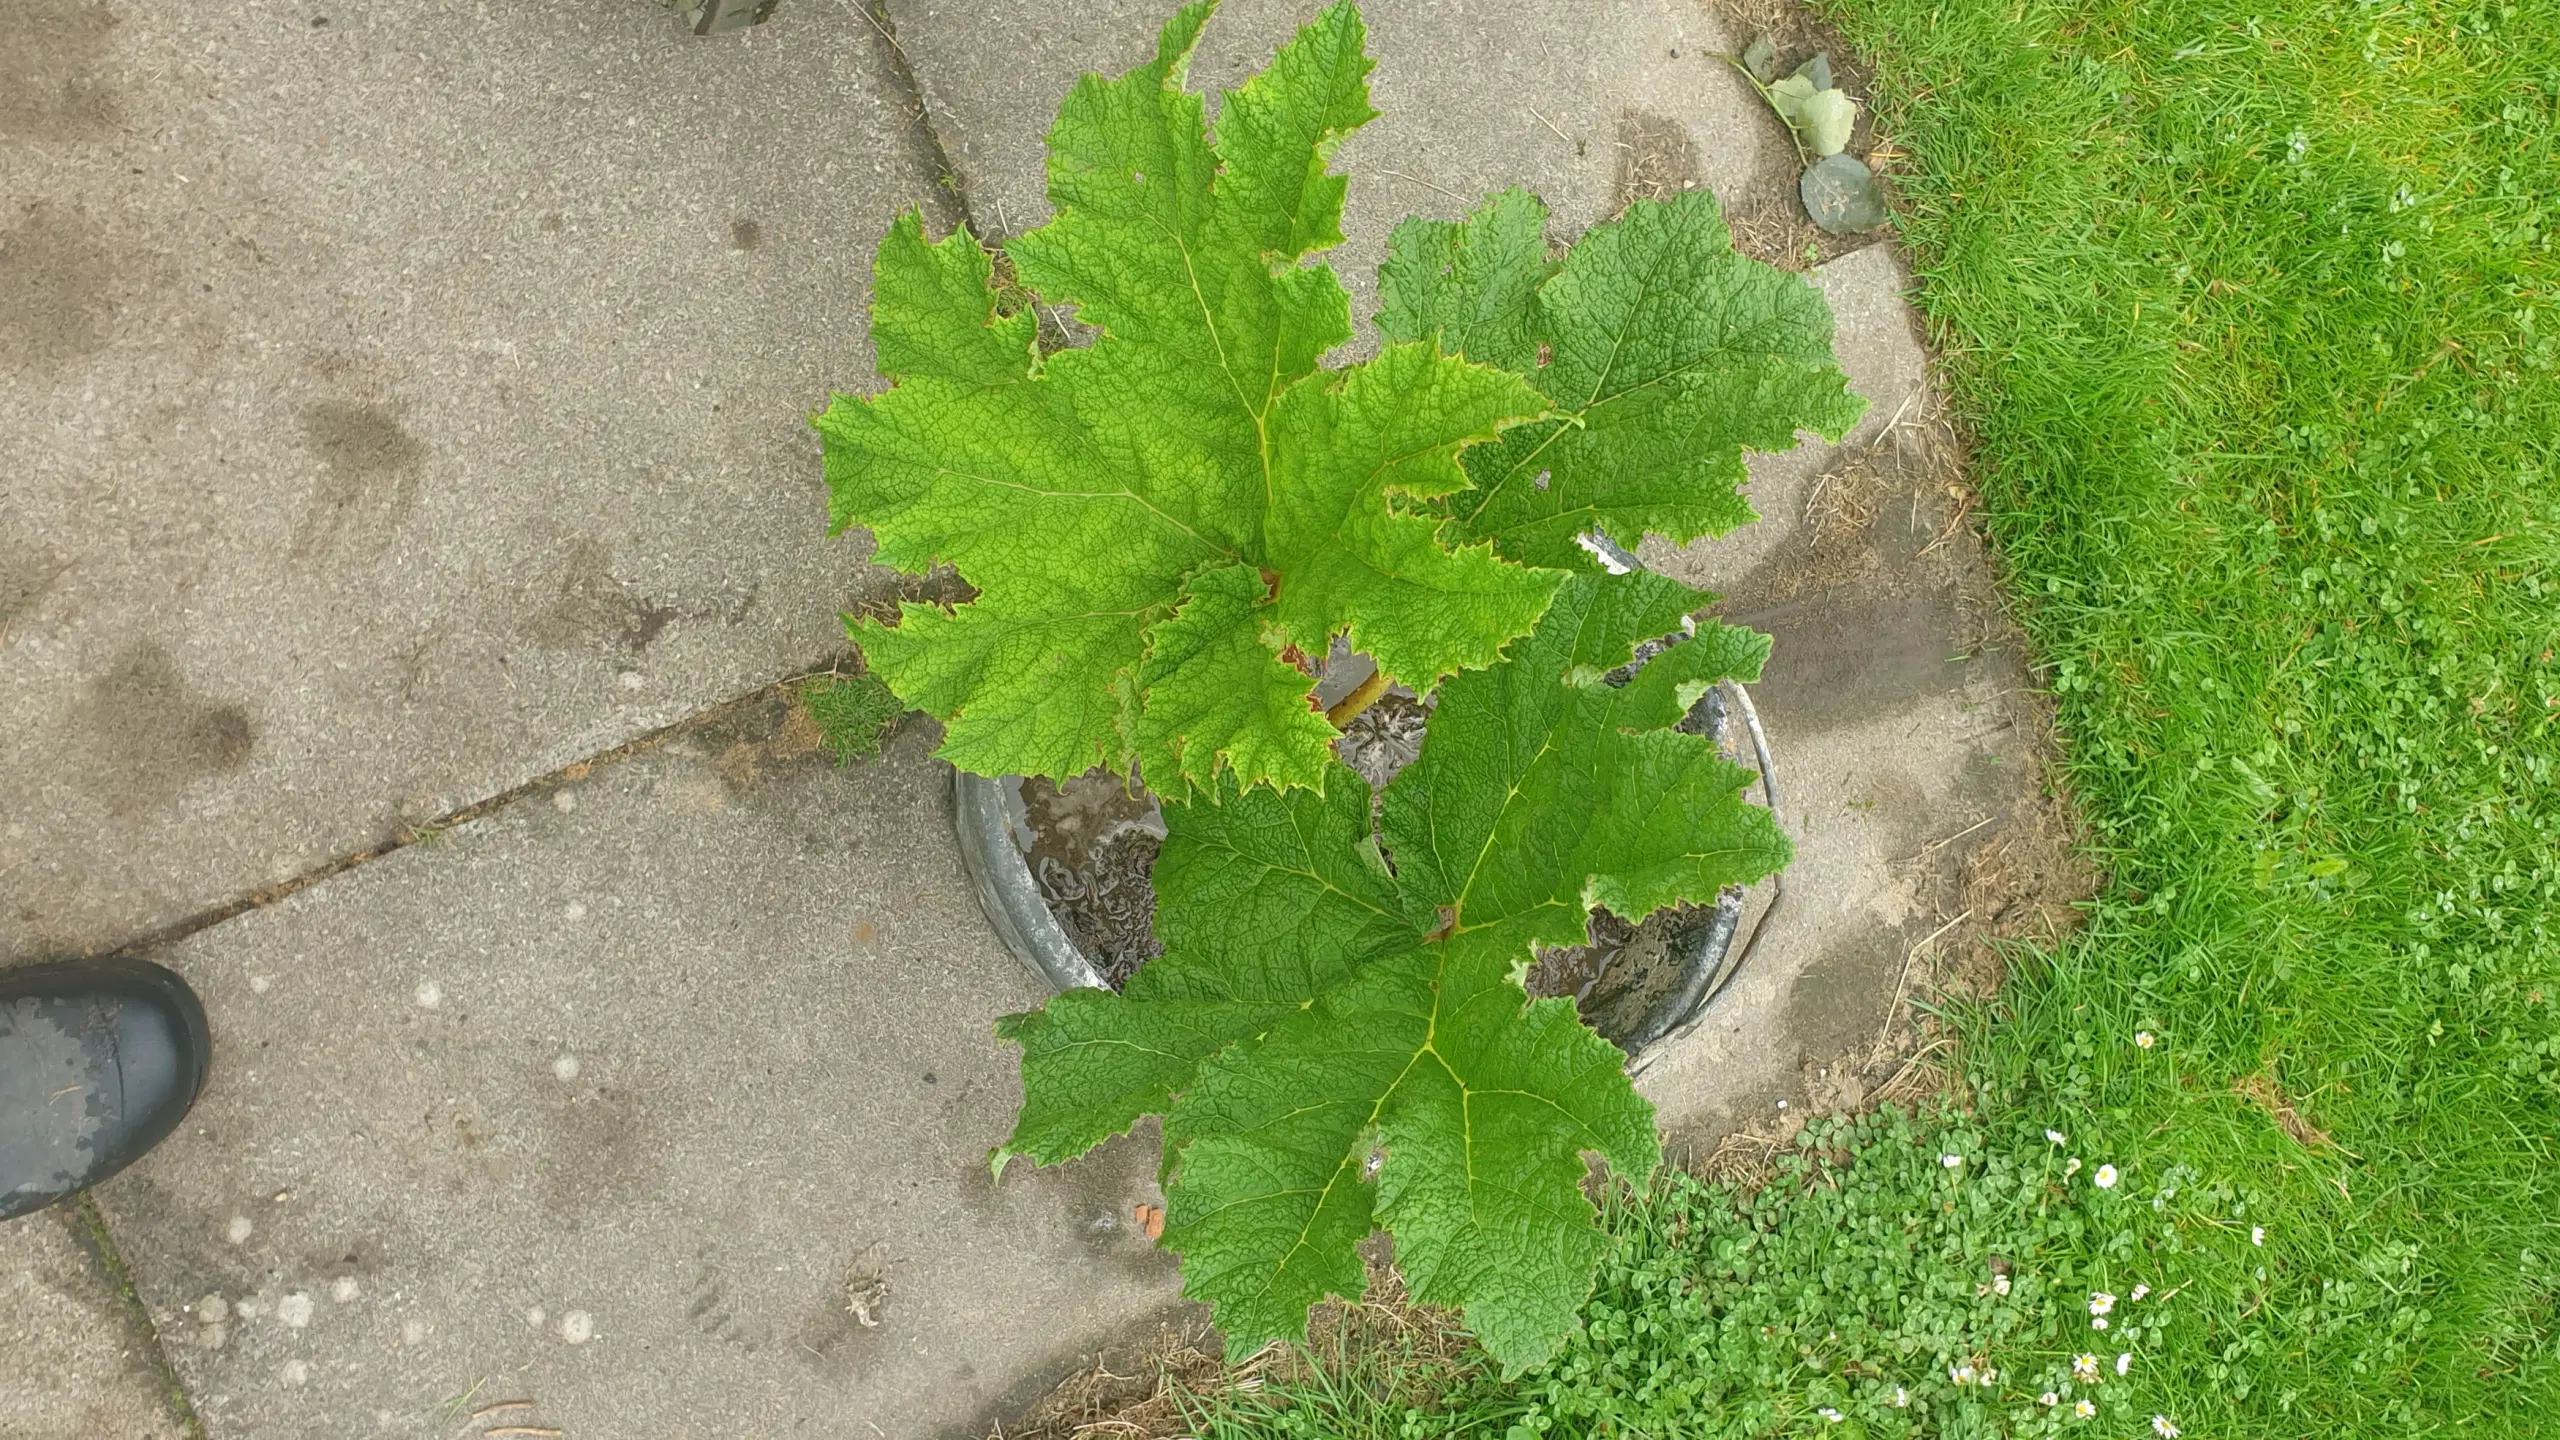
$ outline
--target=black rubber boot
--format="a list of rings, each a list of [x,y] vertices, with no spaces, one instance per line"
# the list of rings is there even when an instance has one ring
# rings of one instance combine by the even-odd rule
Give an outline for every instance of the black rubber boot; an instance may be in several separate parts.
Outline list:
[[[115,1174],[173,1131],[203,1088],[210,1056],[209,1034],[201,1002],[179,976],[155,964],[126,957],[0,969],[0,1220],[37,1210]]]

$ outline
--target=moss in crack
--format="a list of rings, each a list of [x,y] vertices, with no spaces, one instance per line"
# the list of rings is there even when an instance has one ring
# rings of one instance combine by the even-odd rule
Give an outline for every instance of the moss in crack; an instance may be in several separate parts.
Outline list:
[[[131,1344],[150,1368],[158,1384],[171,1420],[184,1440],[205,1440],[206,1433],[169,1361],[153,1321],[131,1281],[130,1275],[93,1199],[84,1191],[66,1207],[64,1215],[73,1236],[99,1269],[116,1295]]]

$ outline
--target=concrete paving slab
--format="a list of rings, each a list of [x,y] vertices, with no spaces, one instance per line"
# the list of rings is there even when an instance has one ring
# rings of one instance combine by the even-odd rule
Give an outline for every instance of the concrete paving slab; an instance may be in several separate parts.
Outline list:
[[[1691,0],[1372,0],[1362,7],[1376,64],[1369,81],[1377,117],[1340,147],[1334,167],[1349,174],[1342,247],[1331,254],[1364,335],[1375,304],[1375,269],[1393,223],[1411,213],[1453,218],[1489,191],[1524,184],[1548,201],[1559,241],[1616,211],[1626,196],[1706,184],[1728,207],[1793,184],[1792,151],[1763,104],[1713,51],[1739,49],[1720,22]],[[985,234],[1014,235],[1047,217],[1042,140],[1068,87],[1082,71],[1121,72],[1152,55],[1156,32],[1173,7],[1167,0],[1101,0],[1064,6],[1033,0],[890,0],[890,12],[974,221]],[[1228,0],[1207,26],[1190,72],[1193,89],[1238,85],[1323,4],[1321,0]]]
[[[51,1210],[0,1223],[0,1390],[0,1440],[178,1440],[180,1430],[166,1410],[162,1382],[109,1279],[75,1240],[67,1212]]]
[[[12,9],[0,73],[0,734],[0,961],[103,949],[822,659],[841,643],[833,611],[872,590],[858,546],[825,541],[815,445],[802,417],[828,390],[869,383],[864,311],[870,243],[896,208],[931,194],[932,162],[886,48],[853,0],[797,0],[753,33],[696,40],[643,0],[464,8],[353,0],[130,6],[38,0]]]
[[[1049,1172],[1018,1165],[993,1186],[985,1156],[1008,1130],[1018,1094],[1013,1053],[988,1023],[1040,997],[979,915],[951,838],[948,774],[920,732],[897,736],[882,763],[836,767],[807,723],[767,701],[201,933],[161,955],[204,992],[220,1052],[211,1087],[183,1131],[99,1194],[140,1290],[211,1436],[274,1439],[475,1435],[492,1426],[557,1427],[565,1437],[969,1436],[1139,1318],[1176,1303],[1173,1262],[1148,1248],[1129,1207],[1154,1196],[1152,1138]]]

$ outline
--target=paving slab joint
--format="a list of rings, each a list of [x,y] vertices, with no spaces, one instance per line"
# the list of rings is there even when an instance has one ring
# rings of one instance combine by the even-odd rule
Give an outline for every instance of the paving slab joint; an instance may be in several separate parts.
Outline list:
[[[970,202],[968,188],[933,122],[929,104],[907,53],[899,41],[895,21],[886,0],[863,0],[862,12],[886,48],[886,58],[903,93],[911,122],[923,136],[934,177],[935,225],[944,231],[963,221],[981,238],[990,233]]]
[[[407,828],[381,844],[332,858],[296,875],[258,887],[244,895],[207,908],[115,947],[115,953],[149,955],[243,914],[269,906],[308,887],[484,817],[530,795],[546,793],[584,776],[589,770],[639,754],[697,726],[776,695],[789,695],[813,678],[842,672],[833,665],[805,670],[692,713],[626,741]]]
[[[129,1339],[151,1371],[170,1418],[185,1440],[206,1440],[206,1431],[165,1352],[157,1329],[132,1282],[124,1260],[91,1196],[83,1191],[61,1211],[67,1229],[103,1275],[114,1295]]]

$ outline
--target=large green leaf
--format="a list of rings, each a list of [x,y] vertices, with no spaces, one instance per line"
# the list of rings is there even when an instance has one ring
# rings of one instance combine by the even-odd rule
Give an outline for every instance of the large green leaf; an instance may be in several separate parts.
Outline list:
[[[1152,1112],[1165,1115],[1167,1244],[1182,1253],[1187,1293],[1213,1302],[1218,1322],[1241,1345],[1303,1333],[1306,1308],[1325,1295],[1361,1293],[1360,1240],[1383,1223],[1415,1299],[1458,1306],[1489,1351],[1513,1369],[1541,1359],[1571,1326],[1602,1243],[1581,1185],[1587,1152],[1640,1179],[1657,1163],[1652,1111],[1623,1078],[1623,1057],[1559,999],[1530,1001],[1518,982],[1536,947],[1581,942],[1594,905],[1630,919],[1776,870],[1790,850],[1766,812],[1740,799],[1749,774],[1674,725],[1703,687],[1723,675],[1756,679],[1766,637],[1706,621],[1618,685],[1609,682],[1639,641],[1679,630],[1702,594],[1642,572],[1619,578],[1576,576],[1502,662],[1444,684],[1418,757],[1381,795],[1375,831],[1366,785],[1345,771],[1321,794],[1220,786],[1216,800],[1167,807],[1169,834],[1154,870],[1162,955],[1138,971],[1123,994],[1079,989],[999,1025],[1023,1046],[1024,1105],[1004,1156],[1067,1159]]]
[[[1396,228],[1381,272],[1379,329],[1392,342],[1437,336],[1443,349],[1526,376],[1551,402],[1551,415],[1467,452],[1464,466],[1475,487],[1449,497],[1457,535],[1491,540],[1502,557],[1536,565],[1589,565],[1577,537],[1596,530],[1630,549],[1650,530],[1678,542],[1726,531],[1754,516],[1736,487],[1746,478],[1741,451],[1790,449],[1802,429],[1836,440],[1864,409],[1833,362],[1831,315],[1819,291],[1800,277],[1736,255],[1712,196],[1703,189],[1630,205],[1619,218],[1593,226],[1560,261],[1550,260],[1542,233],[1547,211],[1536,197],[1515,189],[1492,196],[1462,221],[1407,219]]]
[[[869,526],[881,561],[913,571],[950,563],[980,596],[951,609],[909,603],[896,624],[854,623],[869,666],[906,701],[944,720],[944,756],[967,770],[1065,776],[1102,764],[1176,795],[1220,775],[1318,788],[1328,773],[1330,729],[1310,705],[1310,678],[1290,661],[1344,634],[1402,682],[1424,689],[1458,669],[1486,665],[1536,621],[1563,575],[1513,562],[1412,507],[1465,485],[1457,453],[1545,410],[1540,394],[1516,376],[1411,342],[1344,371],[1319,369],[1319,356],[1350,337],[1347,297],[1330,268],[1305,257],[1338,241],[1343,182],[1326,164],[1340,138],[1370,118],[1361,20],[1347,3],[1326,10],[1281,48],[1267,69],[1223,97],[1214,140],[1182,72],[1210,6],[1195,3],[1165,26],[1155,59],[1114,80],[1087,74],[1066,97],[1047,141],[1051,220],[1005,246],[1015,279],[1046,304],[1068,306],[1097,336],[1090,345],[1039,355],[1032,310],[1000,308],[989,256],[965,230],[931,243],[912,212],[893,223],[875,259],[874,337],[888,391],[835,399],[820,418],[834,526]]]

